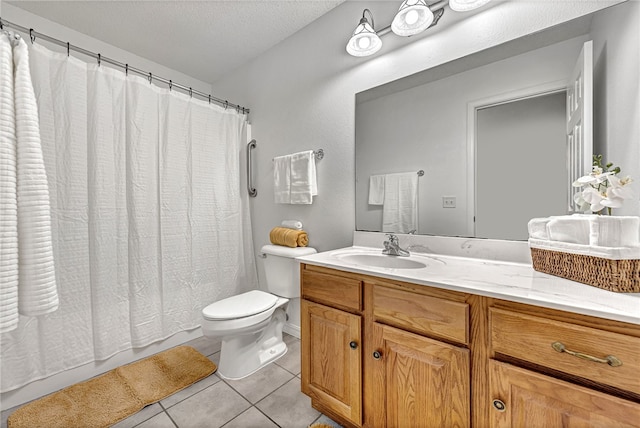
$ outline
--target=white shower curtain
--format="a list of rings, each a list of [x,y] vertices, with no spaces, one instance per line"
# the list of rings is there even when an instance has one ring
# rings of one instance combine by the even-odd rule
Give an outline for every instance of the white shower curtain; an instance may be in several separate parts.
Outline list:
[[[246,133],[246,120],[235,112],[151,85],[146,79],[53,52],[36,44],[30,50],[32,75],[37,98],[44,155],[50,189],[54,251],[60,302],[58,312],[35,318],[21,316],[17,330],[0,335],[1,391],[9,391],[32,381],[97,360],[105,359],[120,351],[143,346],[200,325],[202,307],[217,299],[258,287],[251,237],[247,192],[241,192],[239,164]]]

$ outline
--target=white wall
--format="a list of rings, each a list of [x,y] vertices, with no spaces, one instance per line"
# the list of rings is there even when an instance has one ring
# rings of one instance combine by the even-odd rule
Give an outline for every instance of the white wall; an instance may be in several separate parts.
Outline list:
[[[467,153],[468,103],[491,98],[554,82],[563,82],[568,80],[586,37],[578,37],[480,67],[423,85],[358,104],[356,111],[357,152],[356,169],[356,226],[358,230],[379,231],[382,223],[382,206],[367,205],[369,175],[424,169],[426,175],[419,180],[419,222],[418,233],[451,236],[470,236],[466,228],[474,214],[474,207],[467,204],[467,193],[475,190],[467,188],[468,157]],[[442,196],[456,196],[456,208],[443,208]],[[500,160],[516,163],[519,158],[511,159],[503,155]],[[480,237],[498,238],[499,236],[476,235]],[[523,225],[526,233],[526,220]]]
[[[2,3],[1,14],[3,19],[27,28],[32,28],[36,31],[79,47],[126,64],[141,70],[147,71],[164,78],[173,80],[173,82],[189,87],[207,94],[211,94],[211,87],[209,83],[198,80],[180,72],[151,61],[122,49],[116,47],[54,22],[6,3]],[[55,51],[66,52],[66,48],[60,47],[41,39],[36,38],[36,42]],[[90,57],[72,51],[72,55],[86,61],[96,61]],[[114,23],[114,31],[117,31],[117,23]],[[26,41],[29,35],[24,35]],[[103,63],[106,67],[110,65]]]
[[[636,181],[632,184],[635,194],[634,199],[625,201],[624,207],[612,210],[615,215],[640,215],[640,80],[638,73],[640,66],[640,33],[637,29],[640,21],[640,1],[629,1],[624,9],[612,8],[599,15],[592,24],[591,36],[594,44],[594,83],[597,90],[594,94],[594,154],[603,154],[604,160],[621,167],[621,176],[630,175]]]

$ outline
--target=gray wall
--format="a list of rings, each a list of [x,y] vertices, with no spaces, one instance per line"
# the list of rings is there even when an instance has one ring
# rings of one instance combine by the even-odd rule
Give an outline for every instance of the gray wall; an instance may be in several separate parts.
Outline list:
[[[566,92],[520,100],[478,110],[477,114],[476,177],[476,237],[518,240],[526,240],[528,236],[527,223],[531,218],[566,214],[567,210],[566,125]]]

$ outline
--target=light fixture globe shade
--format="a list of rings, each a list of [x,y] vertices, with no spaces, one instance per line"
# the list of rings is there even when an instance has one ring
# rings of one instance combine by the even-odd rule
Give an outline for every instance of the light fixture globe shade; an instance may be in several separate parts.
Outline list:
[[[382,46],[382,41],[371,26],[364,17],[354,31],[352,36],[348,42],[346,48],[347,52],[353,56],[360,57],[372,55],[379,51]]]
[[[433,13],[426,4],[424,0],[404,0],[393,20],[391,25],[391,29],[396,35],[403,36],[409,36],[417,34],[427,29],[433,23],[434,17]]]
[[[485,5],[492,0],[449,0],[449,5],[452,10],[459,12],[464,12],[473,10]]]

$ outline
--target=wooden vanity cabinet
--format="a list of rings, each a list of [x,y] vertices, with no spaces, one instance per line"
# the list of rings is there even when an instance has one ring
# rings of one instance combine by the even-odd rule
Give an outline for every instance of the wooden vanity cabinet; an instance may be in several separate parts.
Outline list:
[[[640,329],[627,324],[574,314],[500,301],[496,301],[489,309],[490,348],[489,375],[491,406],[489,417],[491,427],[516,427],[520,426],[543,427],[640,427]]]
[[[360,280],[332,275],[310,270],[302,270],[301,297],[301,362],[302,392],[311,397],[314,407],[335,418],[354,426],[361,426],[362,420],[362,318],[361,314],[362,300],[362,285]]]
[[[349,426],[390,427],[466,427],[470,425],[470,352],[467,348],[469,308],[462,294],[451,300],[441,297],[452,293],[424,294],[429,289],[418,285],[414,291],[408,283],[403,287],[394,282],[380,281],[374,278],[307,265],[301,265],[301,282],[302,391],[311,397],[313,406]]]
[[[311,397],[313,406],[346,426],[377,428],[452,427],[640,427],[640,326],[480,296],[301,264],[302,391]]]

